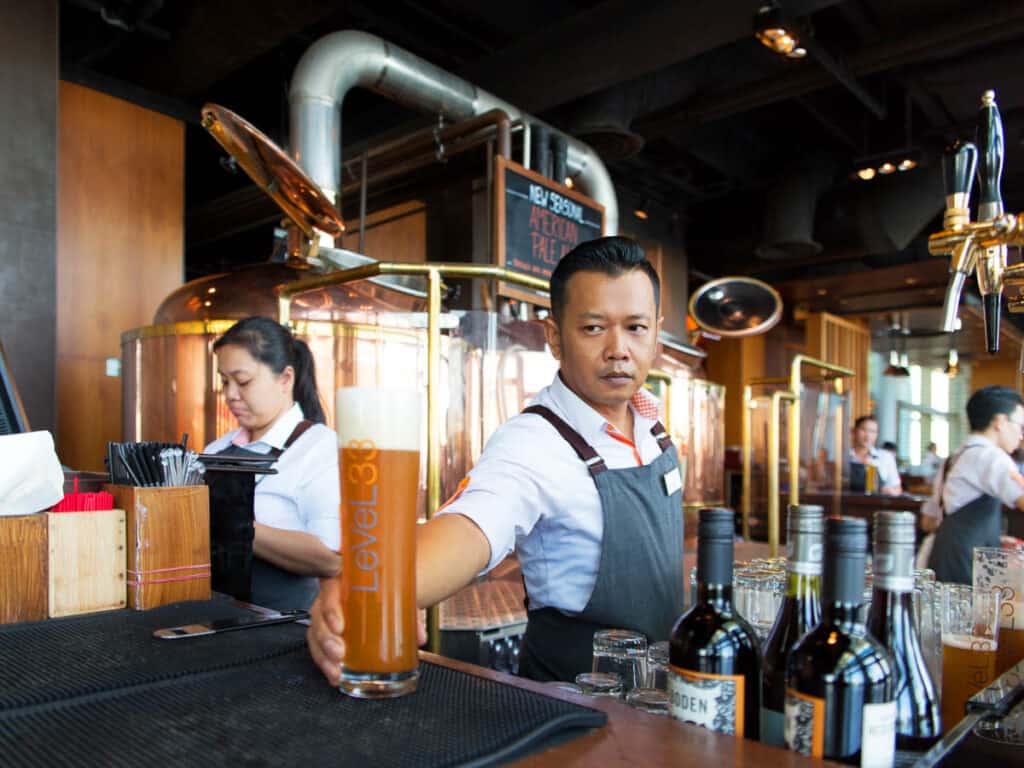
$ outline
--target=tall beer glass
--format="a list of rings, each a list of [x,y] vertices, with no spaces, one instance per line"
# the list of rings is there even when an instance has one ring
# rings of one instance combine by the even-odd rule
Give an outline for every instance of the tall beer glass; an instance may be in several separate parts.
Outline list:
[[[341,691],[360,698],[390,698],[415,691],[418,674],[415,587],[415,539],[420,442],[419,393],[415,390],[386,390],[354,387],[337,389],[335,410],[338,437],[341,491],[342,559],[341,587],[346,651],[341,671]]]
[[[1000,625],[996,667],[997,676],[1024,659],[1024,552],[993,547],[979,547],[974,549],[973,570],[973,582],[975,590],[988,590],[997,589],[1000,593]]]
[[[999,591],[976,591],[970,586],[944,583],[940,585],[940,604],[943,652],[942,675],[942,721],[944,732],[948,732],[964,717],[967,700],[994,681],[997,649],[999,642]]]

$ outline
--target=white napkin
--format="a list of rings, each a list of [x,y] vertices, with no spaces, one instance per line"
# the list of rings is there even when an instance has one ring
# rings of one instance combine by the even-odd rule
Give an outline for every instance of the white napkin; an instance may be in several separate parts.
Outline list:
[[[28,515],[42,511],[54,505],[63,498],[63,472],[54,447],[53,437],[47,430],[28,433],[0,436],[0,516]]]

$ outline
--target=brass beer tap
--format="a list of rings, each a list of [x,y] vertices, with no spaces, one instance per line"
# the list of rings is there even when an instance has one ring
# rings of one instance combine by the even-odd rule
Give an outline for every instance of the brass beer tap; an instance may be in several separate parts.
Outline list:
[[[954,329],[963,282],[973,270],[976,274],[983,302],[987,349],[991,353],[998,352],[1001,299],[1004,285],[1024,285],[1024,265],[1006,266],[1007,246],[1024,244],[1024,215],[1008,215],[1004,213],[1001,189],[1004,152],[1003,126],[993,91],[983,93],[978,122],[976,140],[982,151],[979,164],[977,146],[968,142],[957,142],[948,149],[943,159],[946,205],[943,231],[929,236],[929,251],[934,255],[951,255],[950,276],[943,308],[943,330],[951,333]],[[970,222],[969,202],[972,180],[976,165],[979,183],[978,222]],[[1011,312],[1024,311],[1024,299],[1017,297],[1009,300],[1008,307]]]

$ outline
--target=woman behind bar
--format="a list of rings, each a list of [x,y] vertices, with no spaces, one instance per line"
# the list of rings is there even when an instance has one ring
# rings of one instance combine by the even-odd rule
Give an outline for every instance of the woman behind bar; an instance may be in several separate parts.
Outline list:
[[[238,322],[213,344],[226,403],[240,426],[211,443],[205,452],[226,455],[277,455],[276,474],[257,476],[254,501],[255,533],[253,544],[252,602],[269,608],[308,608],[318,591],[318,578],[336,575],[340,566],[339,491],[337,441],[334,431],[326,427],[315,381],[314,361],[308,346],[280,324],[266,317],[250,317]]]

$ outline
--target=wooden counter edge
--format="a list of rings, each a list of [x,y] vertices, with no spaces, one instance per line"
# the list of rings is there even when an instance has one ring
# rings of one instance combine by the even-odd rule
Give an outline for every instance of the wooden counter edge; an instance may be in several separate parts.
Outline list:
[[[548,696],[557,699],[604,711],[609,717],[606,725],[569,741],[530,755],[515,762],[516,766],[542,768],[563,768],[570,765],[628,766],[634,768],[638,765],[681,765],[693,762],[695,758],[720,764],[753,768],[777,768],[838,765],[831,762],[805,757],[787,750],[711,732],[701,727],[680,723],[669,718],[643,713],[618,700],[596,699],[553,688],[539,683],[422,651],[419,656],[425,661]]]

